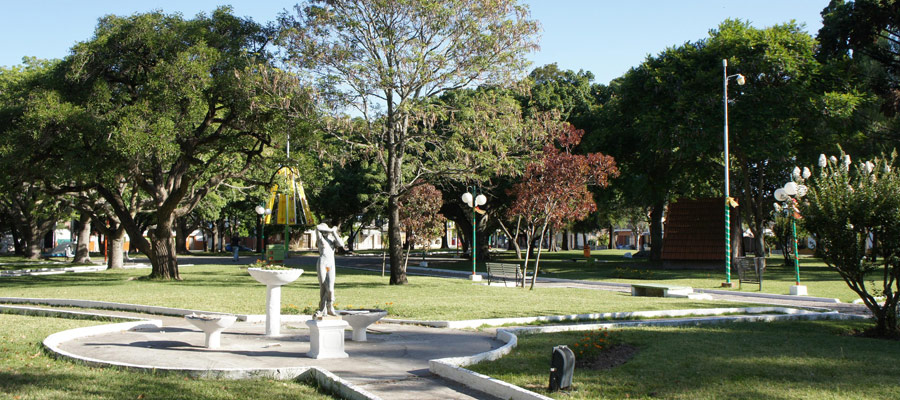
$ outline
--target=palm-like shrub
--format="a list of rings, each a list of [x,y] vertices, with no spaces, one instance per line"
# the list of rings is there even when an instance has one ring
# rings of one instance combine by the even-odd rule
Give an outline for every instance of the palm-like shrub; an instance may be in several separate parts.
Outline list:
[[[852,290],[857,293],[876,318],[875,333],[880,336],[899,336],[897,306],[900,295],[900,201],[900,177],[894,165],[896,152],[889,157],[852,165],[849,156],[843,154],[841,159],[820,156],[819,167],[808,182],[809,193],[801,207],[806,229],[815,235],[823,258],[827,265],[837,271]]]

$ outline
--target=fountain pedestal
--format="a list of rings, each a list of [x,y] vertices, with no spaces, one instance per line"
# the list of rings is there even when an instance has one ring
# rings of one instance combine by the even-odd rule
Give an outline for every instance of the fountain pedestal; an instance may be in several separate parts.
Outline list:
[[[248,268],[248,271],[253,278],[267,286],[266,305],[266,336],[280,336],[281,297],[281,286],[294,281],[303,273],[303,269],[274,269]]]
[[[350,325],[346,322],[339,319],[324,319],[320,320],[310,320],[306,322],[310,332],[310,349],[306,356],[316,359],[333,358],[349,358],[348,354],[344,350],[344,331]]]
[[[205,335],[205,348],[215,349],[220,347],[221,334],[223,330],[231,326],[236,320],[236,316],[232,315],[188,315],[184,317],[190,323],[203,331]]]
[[[366,330],[368,326],[376,322],[387,315],[386,310],[375,309],[361,310],[341,310],[339,313],[344,321],[348,322],[352,329],[352,340],[356,342],[362,342],[367,341]]]

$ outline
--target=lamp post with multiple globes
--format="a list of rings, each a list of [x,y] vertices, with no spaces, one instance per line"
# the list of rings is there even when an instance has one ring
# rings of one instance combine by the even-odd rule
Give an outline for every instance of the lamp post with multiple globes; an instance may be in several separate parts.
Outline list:
[[[467,205],[472,208],[472,229],[473,231],[471,248],[472,252],[472,274],[470,277],[471,280],[476,281],[480,280],[481,276],[476,274],[477,251],[476,236],[477,231],[476,220],[476,212],[483,212],[477,207],[486,203],[486,198],[483,194],[473,195],[475,191],[473,186],[472,192],[467,192],[462,195],[462,201]]]

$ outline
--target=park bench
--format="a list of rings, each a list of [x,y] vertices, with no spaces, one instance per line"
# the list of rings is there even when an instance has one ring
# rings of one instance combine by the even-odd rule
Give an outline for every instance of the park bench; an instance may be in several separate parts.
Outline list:
[[[763,274],[766,267],[765,257],[738,257],[736,265],[739,277],[739,282],[741,286],[744,283],[759,285],[759,292],[762,288]]]
[[[487,262],[486,265],[488,276],[488,282],[489,286],[493,281],[503,281],[505,286],[510,281],[514,282],[515,286],[521,286],[523,283],[523,275],[521,269],[518,264],[498,263]]]
[[[694,290],[690,287],[669,285],[663,284],[651,284],[632,284],[631,287],[632,296],[668,297],[683,297],[691,295]]]

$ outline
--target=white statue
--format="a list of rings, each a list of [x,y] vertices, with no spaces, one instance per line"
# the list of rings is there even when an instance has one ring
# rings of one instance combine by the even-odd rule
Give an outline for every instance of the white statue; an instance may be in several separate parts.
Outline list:
[[[335,268],[334,250],[338,247],[343,247],[344,245],[337,226],[329,228],[326,224],[322,223],[316,227],[317,246],[320,254],[317,265],[317,271],[320,288],[320,301],[318,309],[314,316],[320,317],[326,315],[336,316],[337,314],[333,306],[335,297],[334,292]]]

